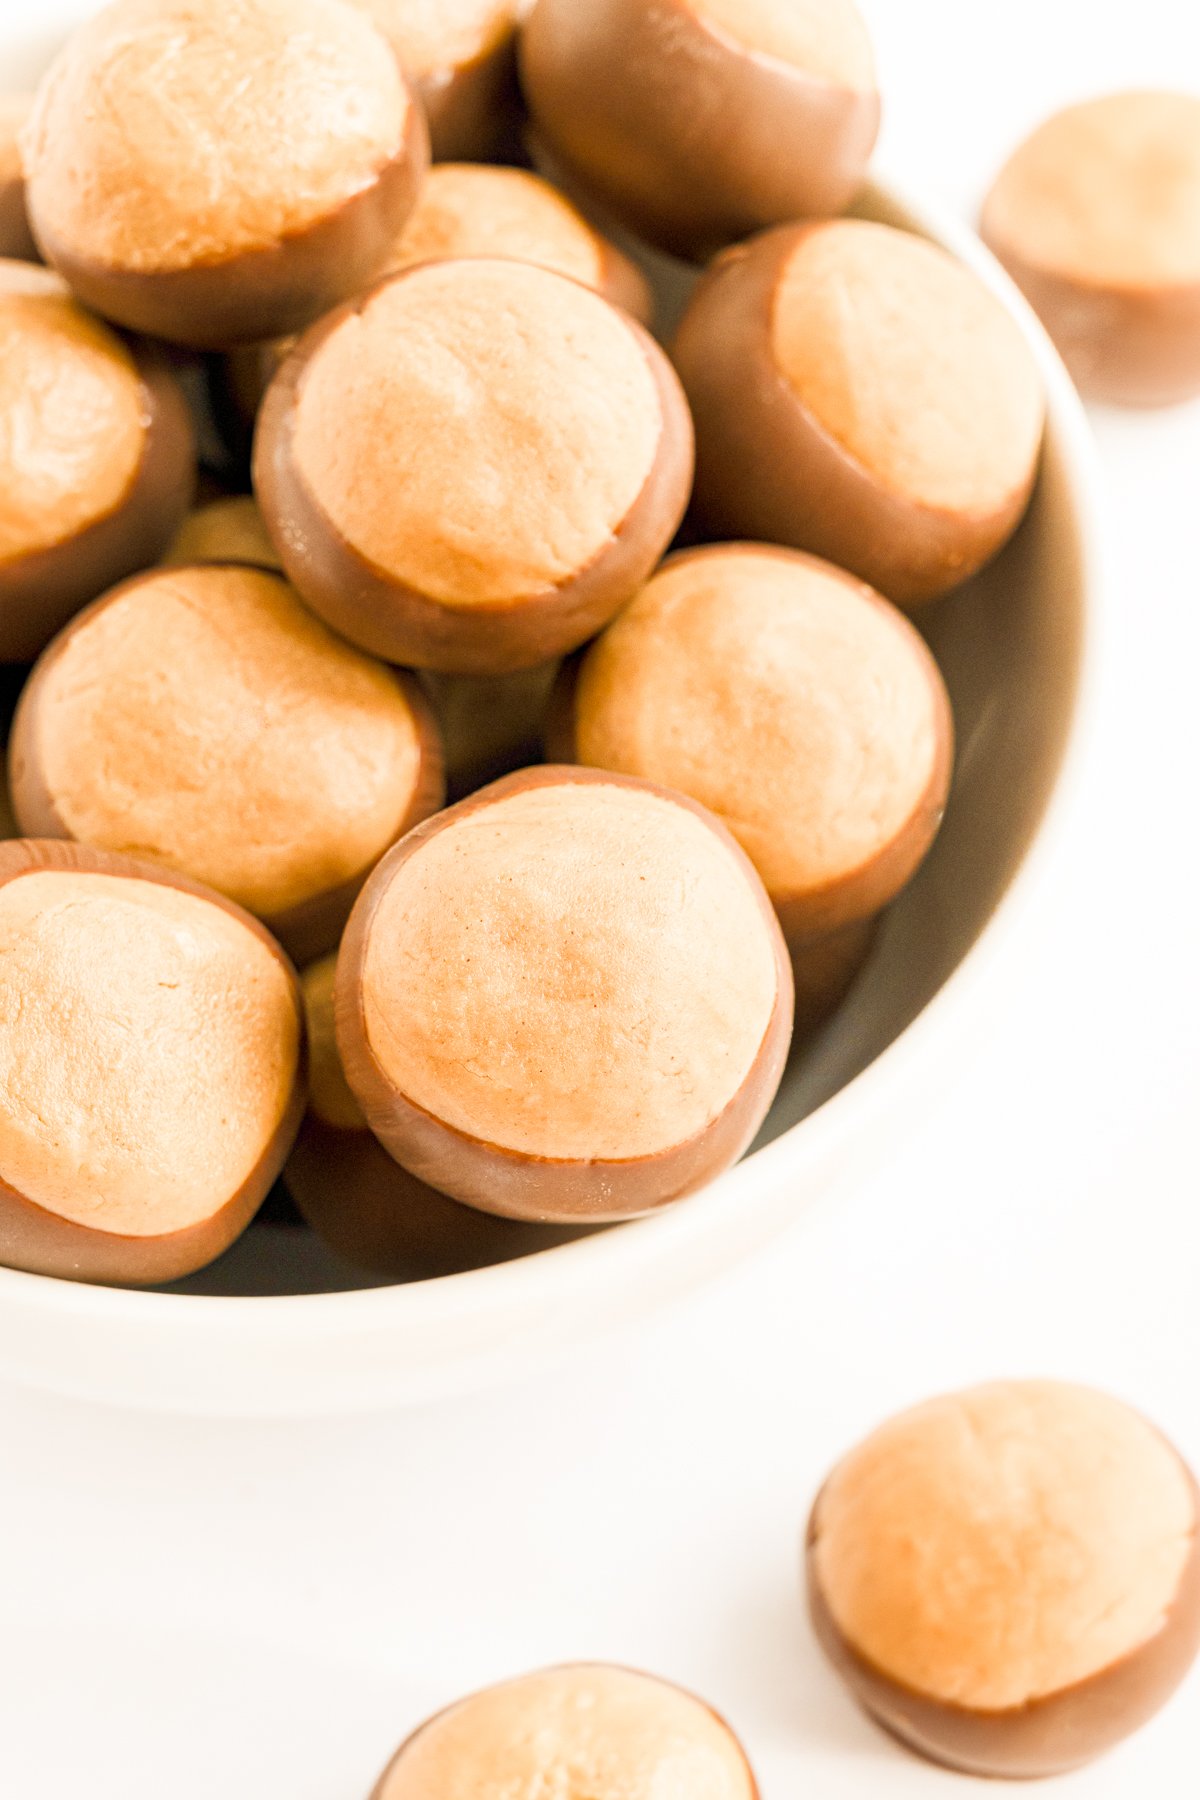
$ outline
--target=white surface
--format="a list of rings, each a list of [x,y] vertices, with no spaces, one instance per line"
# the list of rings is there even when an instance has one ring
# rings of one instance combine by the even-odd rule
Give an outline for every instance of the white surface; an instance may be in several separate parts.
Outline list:
[[[1167,415],[1097,417],[1110,491],[1118,579],[1102,647],[1103,727],[1057,894],[1049,895],[994,1041],[956,1076],[883,1175],[654,1327],[524,1386],[421,1411],[324,1425],[172,1423],[0,1391],[0,1795],[30,1800],[362,1800],[379,1763],[422,1712],[476,1683],[552,1659],[600,1655],[650,1667],[695,1687],[728,1713],[751,1749],[767,1800],[923,1800],[972,1785],[912,1760],[862,1721],[817,1659],[796,1601],[797,1536],[813,1490],[832,1457],[890,1409],[931,1391],[995,1373],[1048,1372],[1107,1384],[1144,1406],[1200,1462],[1200,1108],[1200,962],[1195,843],[1200,625],[1195,518],[1200,506],[1200,407]],[[966,207],[1013,136],[1060,98],[1136,78],[1200,82],[1200,30],[1177,0],[1145,0],[1134,10],[1066,0],[1014,0],[994,13],[953,0],[874,0],[889,105],[888,161],[916,185]],[[1200,1764],[1200,1678],[1158,1721],[1108,1762],[1042,1790],[1092,1800],[1192,1800]]]

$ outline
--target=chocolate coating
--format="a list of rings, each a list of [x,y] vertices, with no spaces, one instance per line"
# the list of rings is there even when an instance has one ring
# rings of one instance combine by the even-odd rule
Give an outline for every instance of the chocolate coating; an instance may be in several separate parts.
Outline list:
[[[0,257],[36,261],[40,259],[29,225],[25,195],[25,185],[17,139],[32,104],[32,95],[0,96]]]
[[[555,584],[510,600],[465,608],[447,604],[370,562],[343,536],[302,474],[294,449],[299,395],[309,369],[333,334],[387,286],[415,280],[435,265],[422,265],[390,277],[357,301],[335,310],[305,334],[273,380],[261,410],[254,446],[254,487],[292,583],[321,617],[353,642],[390,661],[451,674],[495,675],[527,668],[568,652],[602,627],[646,577],[671,539],[686,506],[692,471],[692,431],[686,404],[670,364],[649,335],[631,318],[626,327],[643,353],[657,396],[662,419],[657,452],[638,496],[591,562]],[[499,268],[500,262],[465,262],[440,269]],[[539,270],[540,279],[560,281],[574,293],[576,285]]]
[[[1084,395],[1120,404],[1149,407],[1178,403],[1200,391],[1200,100],[1182,94],[1134,92],[1106,96],[1065,109],[1048,120],[1014,151],[990,191],[982,210],[981,236],[1030,300]]]
[[[810,1617],[822,1648],[859,1702],[875,1720],[909,1747],[932,1760],[971,1774],[1012,1779],[1050,1776],[1066,1772],[1100,1756],[1147,1722],[1170,1698],[1200,1650],[1200,1546],[1194,1530],[1171,1601],[1153,1632],[1095,1673],[1017,1704],[987,1709],[920,1692],[883,1669],[857,1646],[835,1619],[824,1589],[818,1548],[829,1503],[829,1483],[814,1503],[806,1538],[806,1575]],[[1064,1545],[1064,1581],[1083,1582],[1088,1572]],[[1190,1472],[1180,1464],[1196,1517],[1200,1493]],[[931,1616],[923,1625],[934,1645],[948,1627]],[[987,1437],[981,1436],[974,1455],[985,1459],[990,1452]],[[1018,1567],[1009,1572],[1018,1592],[1023,1571]]]
[[[861,87],[822,78],[777,57],[755,55],[704,22],[685,0],[539,0],[522,28],[518,53],[523,90],[539,135],[577,181],[628,227],[666,250],[700,259],[759,228],[786,220],[826,216],[843,211],[861,185],[878,130],[880,106],[873,79]]]
[[[490,786],[418,828],[385,857],[367,884],[350,918],[339,957],[336,1006],[338,1040],[346,1077],[373,1131],[404,1166],[436,1188],[484,1211],[550,1222],[602,1222],[632,1217],[686,1196],[729,1166],[745,1151],[767,1112],[781,1078],[792,1028],[793,988],[786,948],[769,902],[748,860],[717,821],[685,796],[600,771],[550,766],[522,771]],[[742,867],[767,934],[774,971],[775,999],[755,1057],[732,1097],[703,1128],[665,1150],[620,1159],[552,1157],[509,1148],[471,1134],[413,1102],[387,1074],[370,1040],[366,1021],[364,977],[374,919],[400,869],[433,837],[510,797],[566,784],[625,788],[667,800],[704,821]]]
[[[188,1227],[156,1235],[131,1236],[90,1227],[41,1206],[0,1178],[0,1261],[11,1267],[65,1279],[138,1286],[173,1281],[202,1267],[226,1249],[248,1224],[280,1172],[298,1128],[304,1105],[303,1059],[301,1055],[288,1101],[254,1168],[212,1215]],[[290,964],[269,933],[250,915],[207,888],[153,865],[68,842],[20,839],[0,844],[0,888],[24,875],[45,870],[128,877],[195,896],[230,915],[279,960],[293,991],[298,1033],[302,1034],[300,993]]]
[[[130,348],[141,382],[144,425],[142,452],[132,481],[118,506],[63,542],[0,564],[0,660],[19,663],[31,661],[83,605],[131,572],[155,562],[169,544],[188,509],[195,486],[196,460],[193,426],[185,398],[160,348],[135,341]]]
[[[694,510],[698,525],[712,538],[758,538],[814,553],[857,574],[899,605],[918,604],[965,580],[1004,545],[1025,512],[1036,474],[1038,432],[1014,445],[1011,478],[1000,496],[981,508],[933,505],[882,480],[844,447],[808,408],[779,365],[773,341],[777,302],[789,266],[814,233],[833,230],[892,234],[889,228],[848,221],[828,226],[784,226],[734,248],[718,259],[696,288],[671,351],[696,422],[697,459]],[[934,395],[916,393],[916,417],[937,405]],[[981,418],[978,429],[985,442],[993,424]]]

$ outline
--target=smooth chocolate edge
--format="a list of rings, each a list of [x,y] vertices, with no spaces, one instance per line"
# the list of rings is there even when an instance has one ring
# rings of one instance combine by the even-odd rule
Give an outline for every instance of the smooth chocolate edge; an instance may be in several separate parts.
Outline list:
[[[466,1206],[431,1187],[398,1164],[368,1128],[337,1127],[320,1118],[310,1106],[283,1172],[283,1182],[306,1222],[333,1253],[369,1274],[405,1282],[438,1278],[522,1258],[585,1235],[583,1230],[513,1220]]]
[[[431,705],[415,677],[403,669],[388,668],[412,714],[417,733],[418,771],[410,803],[395,832],[366,866],[346,882],[314,894],[281,912],[256,915],[296,964],[305,964],[335,947],[357,896],[376,862],[416,824],[438,811],[444,802],[445,783],[440,734]],[[80,842],[62,816],[47,780],[39,746],[39,710],[46,681],[78,630],[137,586],[192,568],[247,568],[286,581],[278,571],[234,560],[148,569],[124,581],[79,612],[50,643],[39,658],[23,688],[14,717],[8,751],[8,775],[14,813],[24,836]],[[202,883],[205,892],[217,891]]]
[[[253,455],[254,489],[289,579],[315,612],[344,637],[388,661],[450,674],[479,675],[513,673],[569,652],[601,628],[635,592],[658,561],[686,511],[693,470],[693,436],[689,409],[674,371],[658,345],[633,317],[620,315],[642,351],[655,384],[662,424],[656,453],[639,494],[592,561],[557,586],[513,601],[452,607],[394,578],[355,549],[333,524],[296,465],[293,442],[298,395],[308,365],[330,335],[386,285],[408,279],[429,265],[419,264],[390,275],[321,320],[303,336],[270,385],[259,416]]]
[[[73,253],[33,213],[32,226],[44,259],[61,273],[84,302],[107,319],[197,350],[220,350],[301,330],[324,312],[366,285],[385,263],[406,217],[416,202],[428,160],[428,143],[423,111],[410,92],[400,147],[369,183],[318,220],[259,249],[163,272],[114,269]]]
[[[1080,391],[1091,399],[1142,409],[1178,404],[1200,394],[1200,283],[1158,288],[1124,288],[1068,275],[1023,257],[1014,244],[990,226],[986,205],[979,229],[983,241],[1019,287],[1045,327]]]
[[[790,959],[773,908],[749,859],[719,820],[687,795],[626,776],[574,766],[543,765],[505,777],[416,828],[382,860],[366,884],[348,923],[339,955],[335,999],[337,1041],[346,1077],[372,1131],[401,1164],[427,1183],[463,1203],[507,1217],[551,1223],[611,1223],[639,1216],[686,1197],[732,1165],[752,1142],[778,1090],[791,1040],[794,998]],[[531,1156],[476,1138],[437,1118],[396,1089],[376,1059],[367,1036],[361,979],[374,915],[398,866],[435,834],[497,801],[530,789],[568,783],[619,786],[650,794],[694,813],[721,839],[741,867],[768,930],[775,958],[777,992],[759,1048],[736,1093],[707,1125],[684,1142],[645,1157],[589,1161]]]
[[[613,0],[576,11],[575,0],[541,0],[523,25],[518,54],[522,86],[537,129],[583,190],[648,241],[677,255],[698,260],[761,227],[800,217],[825,217],[843,212],[862,184],[880,126],[879,91],[857,90],[818,80],[799,69],[741,48],[703,23],[684,0],[667,0],[650,10],[639,0]],[[729,97],[718,116],[709,121],[710,150],[702,181],[697,178],[689,93],[700,70],[708,95],[717,87]],[[663,95],[677,83],[676,106],[664,106]]]
[[[171,542],[190,506],[196,482],[196,452],[194,431],[186,400],[160,349],[136,341],[129,346],[140,380],[146,419],[140,457],[130,486],[111,510],[61,543],[0,566],[0,661],[31,662],[82,607],[115,583],[158,560]]]
[[[899,609],[862,580],[812,554],[771,543],[733,542],[679,550],[664,560],[655,574],[666,573],[684,563],[710,558],[715,550],[744,550],[802,564],[836,580],[876,608],[916,657],[927,679],[934,706],[934,754],[927,782],[904,824],[889,843],[866,862],[815,889],[798,892],[768,890],[787,942],[794,955],[811,943],[872,919],[894,899],[916,872],[935,839],[946,811],[953,772],[955,732],[951,703],[941,672],[925,640]],[[581,671],[591,647],[563,663],[552,692],[546,715],[544,742],[548,759],[573,764],[579,762],[575,726],[575,696]]]
[[[18,839],[0,844],[0,887],[24,875],[38,872],[96,873],[144,881],[178,890],[210,902],[237,920],[276,957],[288,976],[298,1024],[299,1057],[288,1103],[256,1163],[239,1188],[216,1212],[188,1227],[167,1234],[142,1236],[117,1234],[82,1225],[36,1203],[0,1178],[0,1264],[47,1277],[128,1286],[156,1285],[191,1274],[219,1256],[246,1228],[284,1166],[304,1112],[306,1077],[304,1012],[298,980],[283,950],[258,920],[214,890],[155,864],[61,840]]]
[[[1174,1602],[1161,1629],[1116,1662],[1064,1690],[1004,1711],[987,1712],[933,1699],[892,1678],[855,1648],[838,1626],[825,1599],[818,1571],[819,1514],[826,1489],[821,1487],[810,1515],[805,1540],[805,1576],[810,1620],[820,1646],[863,1710],[892,1736],[931,1761],[967,1774],[1006,1779],[1036,1779],[1065,1773],[1099,1757],[1146,1724],[1163,1707],[1186,1676],[1200,1648],[1200,1491],[1190,1468],[1168,1442],[1189,1482],[1197,1524]]]
[[[761,1800],[761,1793],[745,1746],[725,1715],[691,1690],[662,1676],[623,1664],[581,1661],[555,1664],[518,1675],[470,1692],[440,1708],[423,1721],[405,1738],[384,1769],[370,1795],[368,1800],[387,1800],[387,1788],[391,1778],[409,1749],[425,1731],[459,1707],[481,1697],[499,1687],[506,1687],[531,1676],[596,1670],[634,1675],[671,1690],[693,1702],[723,1730],[735,1748],[743,1764],[747,1783],[744,1800]]]
[[[699,525],[711,536],[760,539],[813,553],[869,583],[893,603],[907,609],[962,583],[1001,550],[1025,515],[1041,461],[1036,457],[1027,475],[992,511],[971,513],[931,507],[890,490],[858,461],[812,416],[774,361],[771,348],[774,304],[779,275],[800,241],[820,224],[777,227],[724,254],[700,280],[681,322],[671,353],[691,407],[696,429],[697,455],[694,512]]]
[[[486,161],[495,156],[515,130],[521,108],[516,68],[516,22],[468,61],[428,75],[410,78],[427,119],[432,159],[436,161]]]
[[[23,177],[18,176],[0,184],[0,257],[13,260],[39,262],[41,258],[29,226],[25,195],[25,185]]]

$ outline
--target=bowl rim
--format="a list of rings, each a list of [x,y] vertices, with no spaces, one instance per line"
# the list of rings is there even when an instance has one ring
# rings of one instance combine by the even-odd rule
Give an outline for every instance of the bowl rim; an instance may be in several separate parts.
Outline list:
[[[1079,789],[1095,711],[1097,618],[1105,565],[1098,458],[1083,406],[1049,338],[1024,297],[965,221],[912,194],[904,182],[877,169],[864,195],[904,214],[907,227],[939,244],[981,277],[1021,325],[1046,385],[1047,415],[1069,472],[1084,601],[1079,624],[1078,659],[1062,750],[1047,800],[1011,879],[970,948],[915,1019],[862,1071],[808,1115],[679,1206],[638,1221],[502,1264],[411,1283],[328,1292],[274,1295],[195,1295],[106,1287],[0,1267],[0,1311],[138,1329],[149,1339],[166,1326],[189,1343],[221,1331],[272,1353],[400,1326],[411,1330],[533,1303],[550,1282],[557,1311],[587,1290],[592,1308],[598,1283],[627,1296],[638,1273],[662,1265],[655,1287],[661,1297],[693,1287],[728,1264],[720,1255],[710,1256],[708,1274],[669,1277],[672,1254],[704,1238],[721,1242],[725,1217],[757,1205],[762,1215],[752,1236],[741,1218],[742,1255],[780,1232],[797,1213],[767,1203],[797,1170],[798,1151],[812,1169],[833,1161],[868,1114],[889,1110],[957,1041],[960,1029],[1008,961],[1008,948],[1033,910]],[[586,1336],[604,1330],[603,1316],[589,1322]]]

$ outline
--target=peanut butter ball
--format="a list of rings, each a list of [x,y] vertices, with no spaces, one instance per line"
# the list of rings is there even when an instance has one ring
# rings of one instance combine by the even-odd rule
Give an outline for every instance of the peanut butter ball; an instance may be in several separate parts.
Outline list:
[[[390,40],[421,101],[427,119],[434,158],[440,161],[491,155],[512,128],[518,108],[515,73],[515,32],[524,0],[353,0]]]
[[[666,250],[699,258],[757,229],[787,220],[828,216],[843,211],[861,184],[877,133],[880,109],[870,40],[853,0],[538,0],[522,29],[519,54],[523,89],[539,136],[570,176],[624,224]]]
[[[548,268],[582,283],[649,324],[654,300],[641,270],[583,217],[570,201],[548,182],[526,170],[471,163],[443,163],[430,169],[417,203],[389,257],[387,274],[424,262],[465,257],[503,257]],[[252,424],[268,385],[296,341],[294,336],[241,347],[229,353],[224,374],[224,394],[242,425]]]
[[[223,1251],[247,1224],[283,1166],[302,1108],[301,1015],[296,980],[279,947],[253,919],[215,894],[157,867],[73,844],[16,840],[0,848],[0,1263],[69,1279],[132,1284],[168,1281],[196,1270]]]
[[[1036,473],[1045,407],[1037,367],[1018,326],[976,276],[934,245],[906,232],[854,219],[819,224],[783,227],[727,252],[702,279],[681,322],[673,356],[694,414],[697,442],[695,514],[710,536],[762,539],[813,552],[862,577],[899,605],[925,601],[965,580],[1002,547],[1024,514]]]
[[[865,585],[815,558],[771,546],[736,544],[705,547],[671,557],[582,657],[569,701],[569,753],[581,763],[650,780],[688,793],[723,820],[753,861],[779,914],[786,938],[795,947],[871,918],[904,886],[928,851],[943,814],[951,772],[953,723],[944,683],[928,648],[905,617]]]
[[[362,11],[334,0],[116,0],[74,34],[43,81],[24,141],[29,217],[38,243],[84,301],[117,322],[195,347],[216,348],[297,330],[377,276],[416,197],[427,160],[426,125],[389,45]]]
[[[335,955],[311,965],[302,977],[309,1061],[309,1106],[284,1173],[284,1183],[305,1220],[334,1254],[372,1275],[407,1281],[440,1277],[529,1255],[580,1235],[567,1227],[527,1224],[484,1213],[447,1198],[403,1169],[373,1136],[345,1079],[335,1039],[334,1016]]]
[[[279,572],[282,566],[278,553],[268,534],[258,504],[251,495],[222,496],[195,508],[185,519],[162,559],[165,564],[175,566],[212,562],[244,563]]]
[[[415,679],[362,655],[314,619],[282,577],[245,565],[213,565],[154,570],[114,590],[77,618],[40,659],[21,697],[10,747],[10,776],[16,813],[27,836],[70,838],[108,850],[131,848],[215,888],[263,918],[297,958],[334,945],[360,885],[387,847],[440,804],[442,785],[437,730]]]
[[[730,1165],[748,1147],[778,1087],[791,1031],[792,985],[785,947],[769,901],[749,861],[717,820],[685,796],[597,770],[544,767],[506,777],[413,832],[381,862],[356,904],[340,951],[336,1002],[338,1040],[348,1081],[374,1133],[406,1168],[436,1188],[485,1211],[552,1222],[607,1221],[641,1214],[687,1195]]]
[[[10,95],[0,95],[0,257],[38,261],[38,252],[29,228],[25,199],[25,186],[19,139],[32,107],[32,95]]]
[[[1137,406],[1169,405],[1200,392],[1200,97],[1160,91],[1109,94],[1065,109],[1045,122],[1017,148],[997,178],[983,209],[981,233],[1037,310],[1082,392],[1096,398]]]
[[[311,607],[350,640],[389,660],[455,674],[501,674],[542,663],[577,646],[607,622],[649,574],[676,530],[691,490],[692,439],[687,407],[667,359],[635,321],[577,283],[550,271],[499,259],[466,259],[419,265],[389,278],[306,333],[272,383],[260,415],[254,450],[254,487],[289,576]]]
[[[192,426],[183,394],[156,349],[129,344],[77,304],[59,275],[30,263],[0,260],[0,661],[30,662],[73,613],[115,581],[156,559],[171,539],[189,502],[196,473]]]
[[[1200,1647],[1200,1563],[1196,1482],[1173,1448],[1140,1415],[1106,1394],[1055,1382],[1000,1382],[930,1401],[887,1422],[837,1466],[818,1497],[809,1526],[807,1561],[810,1607],[822,1645],[865,1708],[898,1737],[929,1758],[982,1776],[1025,1777],[1057,1774],[1094,1758],[1144,1723],[1174,1691]]]
[[[725,1722],[699,1699],[660,1679],[612,1666],[582,1664],[540,1671],[476,1693],[435,1715],[404,1743],[374,1789],[370,1800],[477,1800],[484,1795],[585,1795],[593,1800],[758,1800],[758,1788],[743,1748]]]

